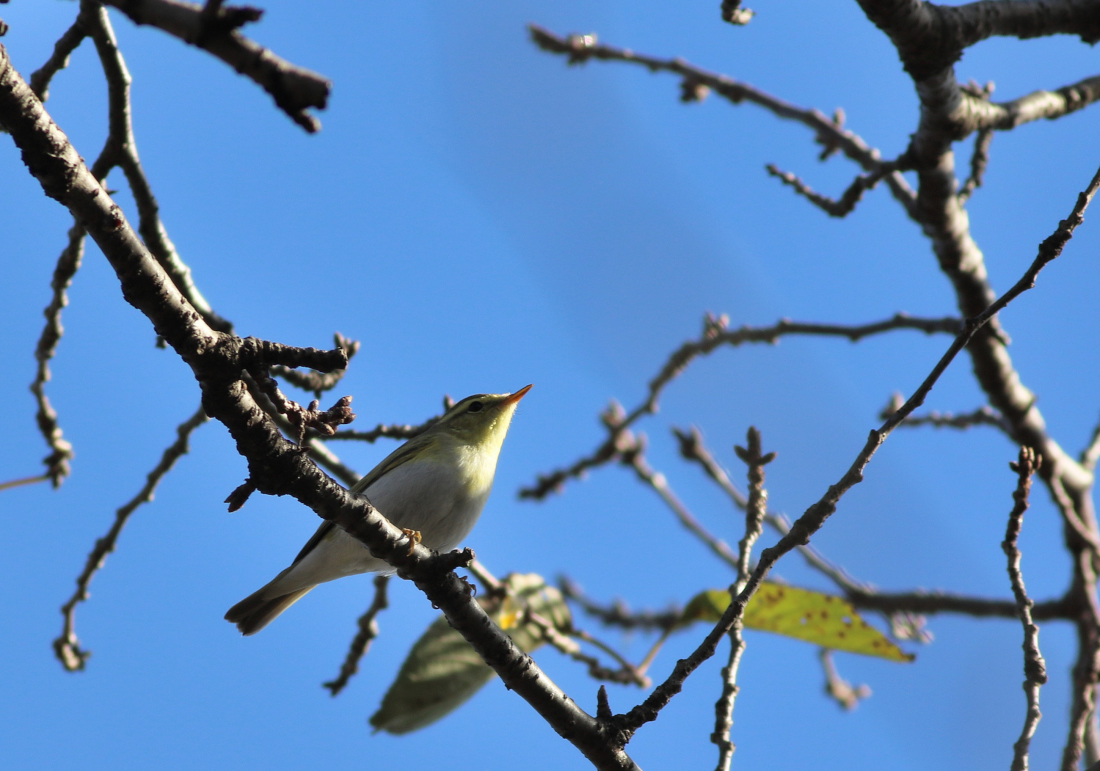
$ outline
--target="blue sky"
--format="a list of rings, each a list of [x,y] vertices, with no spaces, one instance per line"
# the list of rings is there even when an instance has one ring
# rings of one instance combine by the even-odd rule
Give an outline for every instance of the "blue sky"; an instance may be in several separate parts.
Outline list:
[[[746,29],[721,24],[715,3],[485,1],[476,4],[271,2],[250,37],[335,82],[322,133],[309,137],[274,108],[266,94],[213,58],[111,12],[132,75],[137,143],[169,232],[208,300],[244,334],[320,348],[337,329],[363,346],[339,392],[354,395],[359,428],[435,414],[443,394],[511,391],[533,381],[504,448],[494,495],[469,543],[493,572],[568,573],[595,596],[654,608],[730,582],[730,573],[674,522],[655,497],[618,467],[601,469],[542,504],[517,500],[518,487],[594,448],[602,436],[595,416],[612,397],[632,407],[671,349],[699,332],[703,311],[729,314],[734,325],[789,319],[861,323],[905,312],[935,317],[955,312],[952,293],[922,235],[881,188],[844,221],[830,220],[763,172],[770,161],[836,196],[858,171],[840,157],[821,164],[809,132],[749,106],[679,103],[677,81],[618,63],[568,67],[529,44],[527,21],[661,56],[680,56],[826,114],[842,105],[850,127],[889,158],[903,150],[916,121],[916,98],[891,46],[852,3],[750,4],[759,14]],[[90,548],[199,402],[193,377],[175,355],[155,348],[150,324],[123,301],[106,263],[92,247],[74,284],[49,394],[78,456],[61,491],[38,486],[2,492],[0,579],[0,761],[9,767],[412,768],[585,768],[583,758],[496,681],[450,718],[410,737],[371,736],[366,723],[409,646],[435,614],[413,587],[394,585],[381,636],[350,687],[334,700],[319,685],[334,676],[372,590],[368,576],[322,586],[261,634],[245,640],[221,618],[225,609],[282,570],[318,523],[292,500],[256,498],[232,515],[221,502],[247,473],[221,426],[204,425],[152,504],[137,512],[77,615],[77,634],[94,653],[85,673],[66,674],[50,654],[64,602]],[[1018,623],[931,618],[935,640],[909,666],[838,654],[840,671],[875,694],[848,715],[823,696],[815,649],[797,642],[750,632],[733,732],[741,768],[977,768],[1007,766],[1025,711]],[[912,392],[946,347],[948,340],[907,333],[859,342],[785,339],[776,346],[717,351],[669,387],[659,415],[640,425],[650,438],[650,459],[710,529],[734,543],[743,519],[678,456],[668,428],[695,424],[736,478],[743,476],[730,448],[754,424],[778,456],[767,477],[772,507],[796,516],[844,472],[892,391]],[[940,588],[1002,598],[1010,595],[1000,544],[1011,503],[1013,446],[992,430],[962,434],[921,430],[895,433],[813,543],[859,578],[889,589]],[[995,137],[989,174],[968,209],[995,288],[1008,289],[1096,171],[1096,109]],[[1097,418],[1096,225],[1089,218],[1061,258],[1002,317],[1023,382],[1035,391],[1054,437],[1076,454]],[[46,450],[35,429],[28,385],[51,273],[70,218],[30,179],[10,143],[0,142],[4,399],[11,422],[0,456],[3,479],[35,474]],[[1070,83],[1097,71],[1096,51],[1073,39],[983,42],[957,65],[960,80],[996,81],[998,100]],[[629,749],[644,768],[713,764],[712,728],[719,664],[711,661]],[[47,108],[88,159],[105,137],[105,88],[89,43],[56,79]],[[25,77],[42,63],[78,10],[75,2],[17,0],[3,7],[7,48]],[[1053,765],[1063,744],[1074,643],[1070,628],[1048,623],[1039,638],[1051,672],[1032,762]],[[1069,574],[1057,516],[1041,491],[1022,533],[1024,575],[1035,598],[1059,594]],[[928,399],[929,409],[966,411],[982,404],[965,360],[959,360]],[[596,684],[554,651],[540,651],[538,662],[584,707],[594,712]],[[365,472],[393,446],[340,447],[336,452]],[[703,632],[679,635],[654,666],[660,678]],[[791,583],[826,588],[792,556],[776,572]],[[611,706],[624,711],[642,694],[614,686]],[[647,646],[639,637],[623,643],[637,659]]]

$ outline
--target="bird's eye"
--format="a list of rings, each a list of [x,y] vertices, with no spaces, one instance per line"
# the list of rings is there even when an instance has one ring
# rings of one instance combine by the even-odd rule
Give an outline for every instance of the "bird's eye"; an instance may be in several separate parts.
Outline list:
[[[470,404],[468,408],[468,412],[472,413],[476,413],[482,411],[484,404],[480,401],[475,401]]]

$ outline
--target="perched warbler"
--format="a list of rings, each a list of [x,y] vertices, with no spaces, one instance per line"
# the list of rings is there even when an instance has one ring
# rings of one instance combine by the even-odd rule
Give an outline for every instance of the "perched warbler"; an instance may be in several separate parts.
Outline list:
[[[457,402],[438,422],[394,451],[351,488],[352,493],[362,494],[397,527],[420,533],[422,545],[439,552],[453,550],[471,532],[490,494],[500,451],[518,402],[533,387],[529,385],[512,394],[476,394]],[[328,520],[320,526],[291,564],[269,583],[228,610],[225,617],[247,636],[258,632],[316,585],[346,576],[368,572],[393,572],[386,562],[371,555],[367,547]]]

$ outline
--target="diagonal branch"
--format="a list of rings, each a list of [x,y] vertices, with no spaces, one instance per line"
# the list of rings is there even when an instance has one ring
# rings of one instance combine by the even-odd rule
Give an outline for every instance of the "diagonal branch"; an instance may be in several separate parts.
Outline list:
[[[957,318],[918,318],[899,313],[889,319],[862,325],[841,325],[794,322],[784,319],[772,327],[743,327],[728,330],[728,318],[706,315],[702,337],[687,341],[671,354],[656,376],[649,382],[647,397],[628,414],[615,402],[601,417],[609,436],[596,450],[567,467],[539,476],[535,485],[520,490],[519,497],[541,499],[558,490],[570,479],[580,477],[589,469],[601,466],[620,457],[626,447],[621,445],[624,432],[645,415],[656,413],[662,390],[698,357],[708,355],[721,346],[737,347],[746,343],[776,343],[782,336],[799,335],[842,337],[855,343],[865,337],[902,329],[920,330],[927,334],[942,333],[957,334],[963,323]]]
[[[647,462],[644,454],[645,448],[644,437],[635,437],[632,432],[628,431],[621,435],[620,448],[622,464],[633,469],[639,480],[655,491],[682,525],[705,545],[720,559],[736,571],[741,567],[741,560],[730,548],[726,542],[716,537],[706,530],[674,493],[663,474],[652,469]]]
[[[54,49],[49,59],[37,70],[32,74],[29,83],[33,91],[43,103],[48,100],[50,83],[57,73],[68,66],[71,55],[88,34],[83,23],[84,14],[80,13],[70,28],[56,41]]]
[[[97,540],[86,561],[84,569],[76,581],[77,588],[61,609],[64,620],[62,633],[53,643],[54,653],[64,668],[70,671],[83,670],[92,652],[81,648],[75,632],[75,612],[77,605],[89,598],[89,586],[96,573],[102,568],[108,555],[114,551],[119,537],[129,518],[139,506],[153,500],[155,491],[160,482],[180,458],[189,451],[189,440],[192,433],[209,419],[201,406],[194,414],[176,428],[177,440],[163,452],[159,462],[147,476],[146,483],[134,497],[116,511],[114,522],[106,534]]]
[[[956,117],[960,124],[960,130],[966,132],[979,131],[978,143],[984,144],[987,152],[990,132],[1012,130],[1022,125],[1042,119],[1055,120],[1085,108],[1100,100],[1100,76],[1092,76],[1054,90],[1039,90],[1007,102],[992,102],[963,90],[961,102]]]
[[[178,254],[159,216],[159,206],[139,160],[137,144],[132,125],[130,91],[132,80],[120,51],[106,10],[97,2],[82,0],[81,16],[88,35],[92,37],[108,84],[109,120],[109,135],[104,152],[107,165],[100,178],[104,179],[111,168],[117,166],[123,170],[134,198],[139,216],[139,232],[147,247],[190,303],[201,313],[209,326],[219,331],[232,331],[232,324],[215,312],[193,282],[190,269]]]
[[[857,176],[838,200],[816,192],[793,173],[782,171],[772,163],[765,166],[768,173],[778,178],[812,203],[833,217],[843,218],[853,211],[865,192],[874,188],[883,178],[896,171],[899,165],[897,162],[886,162],[877,171]]]
[[[388,607],[387,588],[391,575],[379,575],[374,578],[375,593],[371,604],[357,622],[357,633],[349,646],[349,650],[337,676],[334,680],[323,683],[323,687],[329,690],[333,697],[337,696],[347,685],[352,677],[358,672],[359,662],[369,650],[371,642],[378,637],[379,632],[377,618],[380,612]]]
[[[814,131],[816,141],[826,149],[824,157],[837,148],[867,172],[874,174],[882,172],[884,164],[877,149],[871,147],[858,135],[843,128],[840,119],[832,120],[816,109],[802,108],[782,100],[743,82],[696,67],[680,59],[662,59],[598,43],[595,35],[570,35],[563,38],[535,24],[529,24],[528,28],[534,43],[544,51],[567,56],[570,64],[581,64],[590,59],[625,62],[644,66],[652,72],[670,72],[683,77],[682,94],[698,93],[699,86],[708,88],[735,105],[748,101],[769,111],[780,118],[801,123]],[[895,198],[909,211],[915,206],[915,195],[900,172],[890,168],[885,174],[885,179]]]
[[[325,109],[332,83],[319,74],[292,64],[240,34],[235,27],[259,18],[258,14],[244,14],[223,8],[218,9],[219,24],[211,26],[200,5],[172,0],[105,0],[127,15],[135,24],[154,26],[186,43],[199,47],[223,61],[239,73],[248,77],[270,94],[278,107],[307,132],[314,133],[320,130],[320,122],[308,112],[309,108]]]

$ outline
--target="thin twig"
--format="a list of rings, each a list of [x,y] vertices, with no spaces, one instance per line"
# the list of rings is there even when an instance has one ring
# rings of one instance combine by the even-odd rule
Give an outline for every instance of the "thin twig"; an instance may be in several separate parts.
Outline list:
[[[866,337],[902,329],[918,330],[930,334],[941,333],[958,334],[964,323],[956,317],[932,318],[918,318],[899,313],[886,320],[860,325],[842,325],[795,322],[784,319],[769,327],[742,326],[736,329],[728,329],[728,317],[708,314],[704,317],[703,332],[700,338],[687,341],[671,354],[656,376],[649,382],[646,399],[628,413],[614,402],[601,417],[609,436],[596,450],[569,466],[539,476],[535,484],[520,490],[519,497],[541,499],[561,488],[567,480],[582,476],[587,470],[604,465],[620,456],[620,436],[644,415],[656,413],[662,390],[698,357],[708,355],[721,346],[737,347],[747,343],[775,344],[782,336],[799,335],[842,337],[854,342]]]
[[[824,691],[844,709],[848,711],[852,710],[858,705],[860,701],[869,698],[872,694],[870,687],[864,684],[855,687],[840,675],[833,661],[831,649],[822,648],[819,652],[819,659],[822,665],[826,680]]]
[[[793,173],[783,171],[773,164],[767,164],[765,168],[771,175],[776,177],[829,215],[836,218],[844,218],[853,211],[862,198],[864,193],[872,189],[887,176],[897,171],[900,165],[897,161],[883,163],[879,170],[857,176],[839,199],[833,199],[815,191]]]
[[[635,437],[633,432],[628,431],[620,435],[620,451],[622,464],[632,469],[639,480],[655,491],[685,528],[699,539],[715,555],[734,569],[738,569],[738,557],[725,541],[708,532],[672,491],[665,476],[651,468],[645,458],[645,436]]]
[[[38,69],[30,76],[29,85],[42,103],[46,102],[49,96],[49,86],[54,76],[61,70],[68,66],[71,55],[88,34],[83,24],[83,13],[78,15],[72,26],[56,41],[51,57]]]
[[[86,561],[84,569],[76,581],[77,588],[60,610],[65,618],[62,633],[53,643],[54,653],[65,669],[74,671],[83,670],[92,652],[81,648],[75,632],[75,610],[78,604],[89,599],[89,586],[97,571],[102,568],[108,555],[114,551],[118,539],[129,518],[140,505],[151,502],[157,487],[162,479],[173,467],[179,458],[189,451],[189,439],[193,431],[209,419],[201,406],[194,414],[176,428],[177,440],[165,450],[159,462],[147,476],[145,484],[136,495],[116,511],[114,522],[106,534],[97,540]]]
[[[58,487],[71,471],[70,462],[74,455],[71,443],[64,439],[57,415],[45,393],[45,387],[51,376],[49,362],[55,356],[63,331],[61,312],[68,303],[67,291],[82,262],[85,238],[85,232],[82,226],[74,223],[68,233],[68,243],[58,259],[51,282],[52,298],[44,312],[46,322],[35,349],[36,373],[30,389],[37,403],[36,424],[52,452],[43,460],[54,489]]]
[[[1100,460],[1100,422],[1094,428],[1089,442],[1085,449],[1081,453],[1080,459],[1083,466],[1090,471],[1095,471],[1098,460]]]
[[[363,615],[358,619],[357,626],[358,630],[350,645],[337,679],[323,683],[323,687],[327,688],[333,697],[337,696],[346,686],[350,680],[358,671],[360,659],[369,651],[371,642],[378,637],[379,631],[377,617],[380,612],[388,607],[387,587],[390,579],[390,575],[379,575],[374,578],[375,593],[371,604]]]
[[[559,631],[552,621],[527,608],[524,616],[525,620],[537,626],[546,642],[575,661],[585,664],[589,676],[596,680],[636,686],[646,688],[651,685],[650,680],[633,665],[611,647],[584,631],[577,629],[570,629],[568,634]],[[618,669],[612,669],[605,666],[595,657],[585,654],[573,637],[589,643],[612,656],[620,665]]]
[[[816,109],[805,109],[784,101],[743,82],[696,67],[679,58],[661,59],[598,43],[595,35],[569,35],[564,38],[534,24],[528,24],[533,43],[543,50],[568,57],[569,64],[579,64],[591,59],[618,61],[644,66],[651,72],[671,72],[683,78],[684,91],[703,85],[737,106],[745,101],[758,105],[780,118],[801,123],[815,132],[815,140],[829,151],[837,148],[867,172],[877,175],[884,165],[878,150],[871,147],[858,135],[843,128],[841,121],[831,119]],[[911,213],[916,214],[916,195],[899,171],[892,169],[886,175],[886,180],[895,198]]]
[[[705,472],[727,495],[736,508],[747,512],[749,503],[748,498],[737,489],[725,471],[705,446],[702,435],[697,428],[693,427],[688,431],[674,427],[671,430],[678,440],[681,454],[685,459],[697,463]],[[860,582],[848,575],[844,569],[832,563],[810,545],[799,545],[798,550],[809,566],[821,573],[845,592],[858,591],[873,592],[871,585]],[[763,522],[775,530],[782,536],[789,532],[790,524],[782,513],[766,512]]]
[[[1038,641],[1039,629],[1032,619],[1031,611],[1034,604],[1027,594],[1021,570],[1021,556],[1018,546],[1018,539],[1022,526],[1024,515],[1028,508],[1032,476],[1040,463],[1039,457],[1033,448],[1021,446],[1017,462],[1010,464],[1010,468],[1017,473],[1017,485],[1013,494],[1014,506],[1010,514],[1002,548],[1007,558],[1007,569],[1024,631],[1024,640],[1023,644],[1025,681],[1023,685],[1027,700],[1026,718],[1019,738],[1015,744],[1012,771],[1027,771],[1029,746],[1041,717],[1039,702],[1040,687],[1047,682],[1047,674],[1044,660],[1039,649]]]
[[[321,373],[313,371],[305,372],[281,365],[275,365],[269,369],[272,375],[283,379],[294,387],[313,393],[316,398],[320,399],[323,393],[333,389],[342,379],[346,373],[346,369],[336,371],[329,373]],[[347,353],[349,364],[360,348],[360,342],[348,339],[338,332],[333,336],[336,347],[344,349]]]
[[[976,189],[982,186],[984,179],[984,174],[988,164],[989,153],[994,133],[993,129],[981,129],[976,134],[973,152],[970,161],[970,174],[958,193],[959,204],[966,202]]]
[[[764,486],[765,476],[764,467],[775,459],[776,453],[762,454],[760,432],[754,427],[749,427],[747,434],[747,447],[735,446],[735,452],[748,467],[749,493],[746,509],[745,534],[739,544],[738,567],[738,577],[729,589],[731,596],[739,595],[749,581],[751,553],[754,544],[762,532],[762,526],[767,510],[767,493]],[[728,634],[731,647],[727,664],[722,670],[722,693],[715,705],[715,728],[710,740],[720,748],[716,771],[728,771],[736,748],[730,737],[735,703],[739,690],[737,679],[740,662],[746,646],[742,635],[743,627],[741,618],[736,618]]]
[[[592,635],[570,623],[570,629],[560,631],[555,623],[525,605],[525,619],[538,627],[545,640],[562,653],[587,666],[588,674],[595,679],[624,684],[631,684],[646,688],[651,684],[644,672],[630,662],[612,647]],[[510,594],[507,584],[499,580],[481,563],[475,559],[466,568],[487,590],[491,596],[503,597]],[[596,658],[583,653],[575,639],[581,640],[605,652],[619,663],[619,670],[607,668]]]
[[[423,423],[418,425],[402,424],[379,424],[373,429],[368,431],[346,430],[339,431],[325,438],[328,440],[352,440],[373,443],[380,438],[386,438],[404,440],[412,438],[422,433],[436,423],[442,416],[434,416]]]
[[[938,428],[948,427],[962,429],[983,425],[996,427],[1011,438],[1011,427],[1001,414],[987,405],[966,413],[942,413],[935,410],[923,415],[911,415],[902,423],[900,427],[913,428],[923,426],[932,426]],[[880,419],[888,419],[904,402],[900,394],[895,393],[890,401],[880,414]]]
[[[590,598],[584,591],[582,587],[567,576],[559,576],[558,586],[564,597],[578,604],[584,612],[596,618],[605,625],[628,630],[656,630],[664,632],[673,628],[679,623],[682,613],[680,607],[672,607],[663,611],[633,611],[620,600],[605,606]]]
[[[51,478],[49,474],[21,478],[0,483],[0,491],[11,489],[22,486],[36,484],[41,482],[50,481]]]

